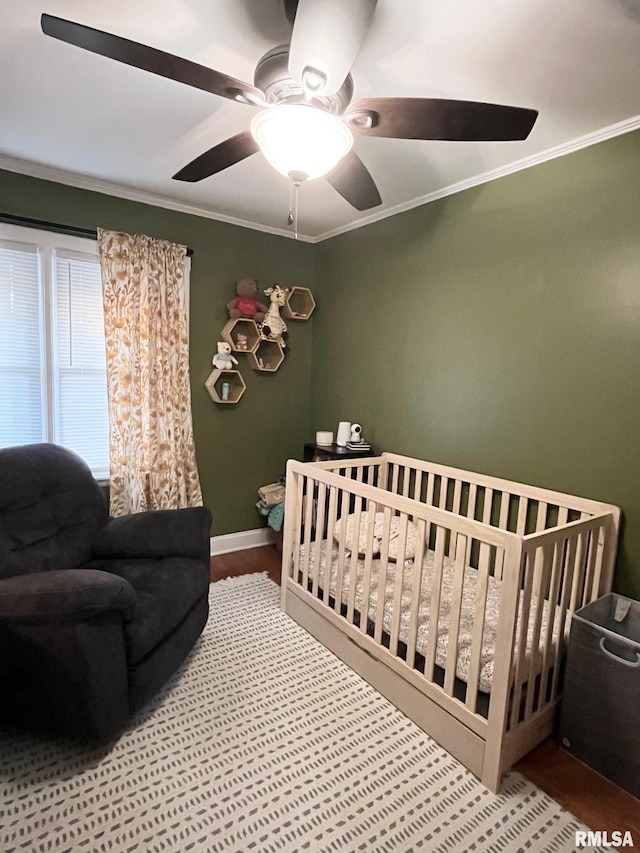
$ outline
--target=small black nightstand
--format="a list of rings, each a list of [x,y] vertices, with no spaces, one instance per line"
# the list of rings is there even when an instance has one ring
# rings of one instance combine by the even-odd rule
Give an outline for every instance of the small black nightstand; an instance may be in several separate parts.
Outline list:
[[[356,459],[360,458],[371,457],[375,455],[372,448],[364,450],[351,450],[346,447],[336,445],[335,443],[330,445],[319,445],[315,443],[306,443],[304,447],[303,462],[325,461],[343,459]]]

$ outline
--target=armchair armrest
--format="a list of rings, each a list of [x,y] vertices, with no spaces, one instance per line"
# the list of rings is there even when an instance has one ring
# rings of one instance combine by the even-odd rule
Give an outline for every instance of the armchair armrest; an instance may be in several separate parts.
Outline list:
[[[109,518],[95,540],[93,546],[93,557],[100,559],[110,559],[161,558],[169,556],[188,557],[208,562],[210,550],[210,532],[212,517],[208,509],[203,506],[170,510],[156,510]]]
[[[87,569],[68,569],[20,575],[0,580],[0,622],[25,623],[41,623],[80,622],[103,612],[116,610],[122,612],[124,618],[129,618],[137,601],[137,596],[132,586],[123,578],[103,571]]]

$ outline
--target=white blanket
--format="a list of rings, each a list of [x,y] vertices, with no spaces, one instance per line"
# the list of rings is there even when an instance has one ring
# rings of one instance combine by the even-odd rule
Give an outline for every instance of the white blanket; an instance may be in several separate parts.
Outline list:
[[[487,592],[479,678],[479,689],[485,692],[491,691],[500,605],[501,583],[490,576]],[[469,676],[478,573],[475,569],[467,566],[465,570],[458,642],[456,676],[466,682]],[[404,566],[390,562],[387,567],[383,611],[383,627],[386,632],[391,633],[396,572],[403,571],[399,638],[406,643],[408,638],[414,573],[414,560],[407,560]],[[455,570],[455,562],[446,556],[444,560],[438,623],[438,635],[435,662],[444,669],[446,665]],[[420,654],[425,655],[430,616],[434,559],[434,551],[427,551],[423,562],[416,648]],[[380,559],[372,559],[368,616],[375,623],[379,594]],[[524,681],[528,678],[534,630],[537,599],[533,597],[528,621],[526,666],[522,674]],[[354,608],[362,614],[364,560],[357,559]],[[335,599],[338,573],[338,549],[332,542],[329,590]],[[345,604],[349,602],[351,557],[347,556],[344,561],[341,601]],[[556,608],[552,639],[552,654],[563,626],[560,609]],[[319,587],[323,588],[325,583],[326,545],[324,540],[321,544]],[[549,603],[544,599],[539,637],[544,637],[549,616]],[[315,559],[316,543],[311,544],[309,562],[309,579],[314,580],[316,572]],[[535,674],[541,671],[543,648],[541,640],[535,654],[534,669]],[[301,546],[300,567],[305,563],[304,546]],[[519,648],[519,634],[518,630],[515,649]]]

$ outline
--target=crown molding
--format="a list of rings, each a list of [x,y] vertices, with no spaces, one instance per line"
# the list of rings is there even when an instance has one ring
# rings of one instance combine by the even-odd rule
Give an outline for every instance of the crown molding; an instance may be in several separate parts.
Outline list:
[[[640,114],[628,119],[583,136],[528,157],[450,185],[420,197],[371,214],[357,221],[326,232],[312,239],[311,242],[317,243],[412,209],[422,205],[517,172],[572,153],[584,148],[630,132],[640,128]]]
[[[78,188],[96,192],[128,200],[214,220],[245,228],[294,239],[294,235],[290,231],[259,224],[239,218],[218,213],[196,206],[183,203],[127,186],[114,183],[51,166],[6,155],[0,154],[0,169],[5,170]],[[297,239],[302,242],[313,242],[316,240],[300,233]]]
[[[422,196],[370,214],[355,221],[315,236],[298,234],[298,241],[315,244],[445,197],[566,155],[640,128],[640,114],[628,119],[525,158],[447,186]],[[40,163],[0,154],[0,169],[18,173],[128,200],[214,220],[249,229],[293,239],[294,235],[288,230],[275,228],[219,213],[125,186]]]

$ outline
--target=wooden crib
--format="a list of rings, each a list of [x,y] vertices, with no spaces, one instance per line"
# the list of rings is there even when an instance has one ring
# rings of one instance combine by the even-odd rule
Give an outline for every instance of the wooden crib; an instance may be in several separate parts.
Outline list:
[[[473,772],[491,791],[498,792],[502,774],[551,732],[561,690],[564,645],[573,611],[611,590],[620,513],[617,507],[385,452],[380,457],[304,464],[291,460],[287,467],[281,608],[327,646]]]

